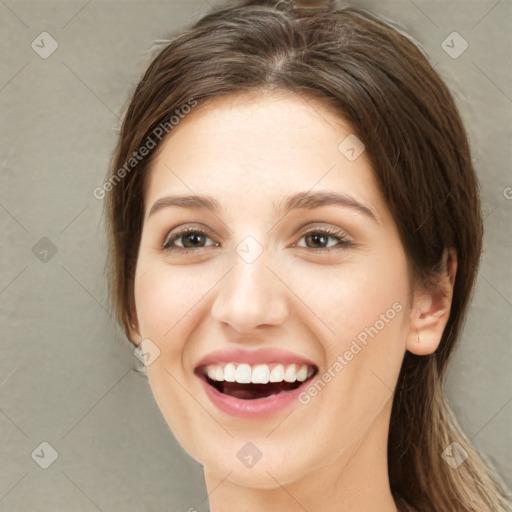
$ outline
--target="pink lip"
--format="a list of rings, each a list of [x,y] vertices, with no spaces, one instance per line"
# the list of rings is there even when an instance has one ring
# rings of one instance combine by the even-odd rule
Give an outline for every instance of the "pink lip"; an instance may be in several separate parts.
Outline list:
[[[251,364],[251,365],[264,363],[305,364],[316,367],[314,363],[309,360],[295,354],[291,352],[278,349],[262,349],[254,350],[231,349],[227,350],[219,350],[212,352],[199,361],[195,369],[202,366],[227,363],[231,362]]]
[[[298,396],[306,389],[314,375],[300,385],[297,389],[277,394],[273,396],[251,400],[237,398],[220,392],[208,383],[200,370],[203,366],[218,364],[225,364],[231,362],[242,363],[254,365],[264,363],[271,364],[275,363],[308,365],[318,369],[313,362],[292,352],[276,349],[262,349],[254,350],[230,349],[228,350],[219,350],[212,352],[200,360],[196,367],[195,372],[202,383],[206,394],[212,403],[220,410],[231,415],[244,418],[252,418],[275,413],[291,406],[294,402],[298,402]]]
[[[221,393],[207,382],[204,378],[198,377],[202,382],[206,393],[211,402],[220,410],[233,416],[244,418],[253,418],[272,414],[282,410],[288,407],[293,403],[297,403],[299,395],[304,391],[311,380],[311,377],[295,390],[277,394],[272,397],[261,398],[252,400],[239,399],[232,396]]]

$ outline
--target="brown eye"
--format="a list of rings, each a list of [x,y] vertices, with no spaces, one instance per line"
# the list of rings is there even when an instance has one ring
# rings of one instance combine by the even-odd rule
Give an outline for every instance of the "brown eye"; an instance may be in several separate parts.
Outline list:
[[[320,248],[324,248],[323,244],[327,244],[329,239],[332,238],[331,236],[321,232],[311,232],[306,235],[305,236],[306,244],[308,244],[308,242],[312,242],[314,245],[319,244],[323,246]]]
[[[204,231],[196,228],[189,228],[182,230],[167,239],[166,240],[163,245],[163,249],[170,251],[184,251],[198,249],[200,249],[207,246],[202,244],[204,244],[206,240],[210,238],[208,234]],[[178,240],[182,240],[182,246],[173,244]],[[215,243],[211,245],[219,245]]]
[[[307,248],[316,249],[325,249],[329,250],[333,247],[340,246],[345,247],[353,245],[353,243],[342,230],[334,228],[325,228],[321,229],[316,229],[308,231],[301,237],[305,239]],[[335,240],[339,243],[331,244],[329,247],[329,239]],[[298,247],[304,247],[303,245]]]

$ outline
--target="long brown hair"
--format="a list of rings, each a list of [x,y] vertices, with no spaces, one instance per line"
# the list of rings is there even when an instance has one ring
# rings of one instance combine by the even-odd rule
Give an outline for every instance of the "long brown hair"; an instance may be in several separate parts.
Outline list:
[[[214,10],[170,41],[153,60],[136,89],[127,110],[109,178],[100,192],[105,196],[110,248],[107,266],[112,307],[128,338],[137,323],[134,298],[134,276],[144,213],[144,194],[151,164],[164,137],[193,105],[203,105],[210,99],[266,90],[282,90],[320,101],[348,123],[365,146],[378,182],[396,223],[411,266],[416,275],[430,278],[438,271],[443,248],[454,248],[459,258],[451,311],[439,348],[432,355],[418,356],[406,352],[395,390],[388,443],[388,466],[391,489],[401,511],[503,511],[511,504],[497,476],[462,433],[443,395],[443,380],[471,298],[482,249],[482,223],[479,192],[465,130],[451,94],[420,49],[409,37],[385,21],[357,8],[342,8],[325,13],[303,14],[284,1],[245,1]],[[457,468],[450,467],[440,455],[454,441],[470,456]]]

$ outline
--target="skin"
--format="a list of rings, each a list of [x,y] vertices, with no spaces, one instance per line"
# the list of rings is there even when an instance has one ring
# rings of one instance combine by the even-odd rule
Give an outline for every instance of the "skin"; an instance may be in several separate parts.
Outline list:
[[[192,111],[171,133],[163,144],[151,170],[151,180],[145,194],[145,214],[135,279],[136,324],[131,337],[137,343],[149,338],[161,352],[147,367],[149,382],[157,402],[174,435],[186,451],[203,466],[211,512],[260,511],[390,512],[397,510],[389,486],[387,466],[387,441],[393,393],[405,349],[420,355],[436,350],[449,315],[456,260],[454,251],[444,251],[443,268],[435,287],[413,277],[396,226],[376,183],[365,152],[350,162],[337,147],[354,130],[317,101],[293,94],[271,93],[217,99]],[[308,404],[295,403],[286,410],[258,419],[239,419],[218,410],[209,400],[193,370],[201,358],[214,350],[228,348],[283,348],[316,362],[322,376],[350,347],[355,338],[397,302],[402,308]],[[373,210],[375,219],[354,208],[334,204],[277,215],[271,203],[294,193],[308,190],[344,192]],[[221,204],[219,214],[206,209],[171,206],[147,216],[155,200],[173,194],[211,195]],[[188,255],[161,248],[170,231],[191,224],[211,232],[199,241],[184,237],[175,240],[174,247],[193,247]],[[249,234],[256,239],[264,252],[250,265],[236,253],[236,246]],[[311,239],[305,232],[326,227],[338,228],[353,245],[342,246],[337,238]],[[236,453],[249,441],[263,454],[251,469],[240,462]]]

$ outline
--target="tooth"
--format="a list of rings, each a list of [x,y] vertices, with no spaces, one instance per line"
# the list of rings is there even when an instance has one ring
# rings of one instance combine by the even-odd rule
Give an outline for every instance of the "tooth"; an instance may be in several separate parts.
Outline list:
[[[235,382],[236,378],[236,367],[233,363],[229,363],[225,366],[224,371],[224,380],[228,382]]]
[[[269,377],[269,381],[272,382],[282,382],[284,378],[284,368],[282,364],[277,364],[272,370]]]
[[[266,384],[269,382],[270,370],[266,364],[260,364],[255,366],[252,370],[252,375],[251,382],[257,384]]]
[[[296,379],[301,382],[305,381],[307,379],[308,375],[308,369],[307,365],[302,365],[299,370],[296,374]]]
[[[292,383],[296,381],[303,382],[309,378],[314,372],[315,369],[305,364],[301,365],[291,364],[285,365],[276,363],[271,372],[268,364],[258,364],[252,367],[248,364],[239,364],[231,362],[226,364],[224,368],[219,365],[208,365],[206,368],[206,373],[210,379],[219,382],[225,381],[230,382],[262,384],[284,382]]]
[[[251,381],[251,368],[249,364],[241,364],[237,367],[236,372],[236,382],[239,383],[250,383]]]
[[[216,366],[215,380],[219,382],[224,381],[224,372],[221,366]]]
[[[296,381],[296,369],[295,364],[291,364],[286,367],[284,374],[284,380],[287,382],[291,383]]]

